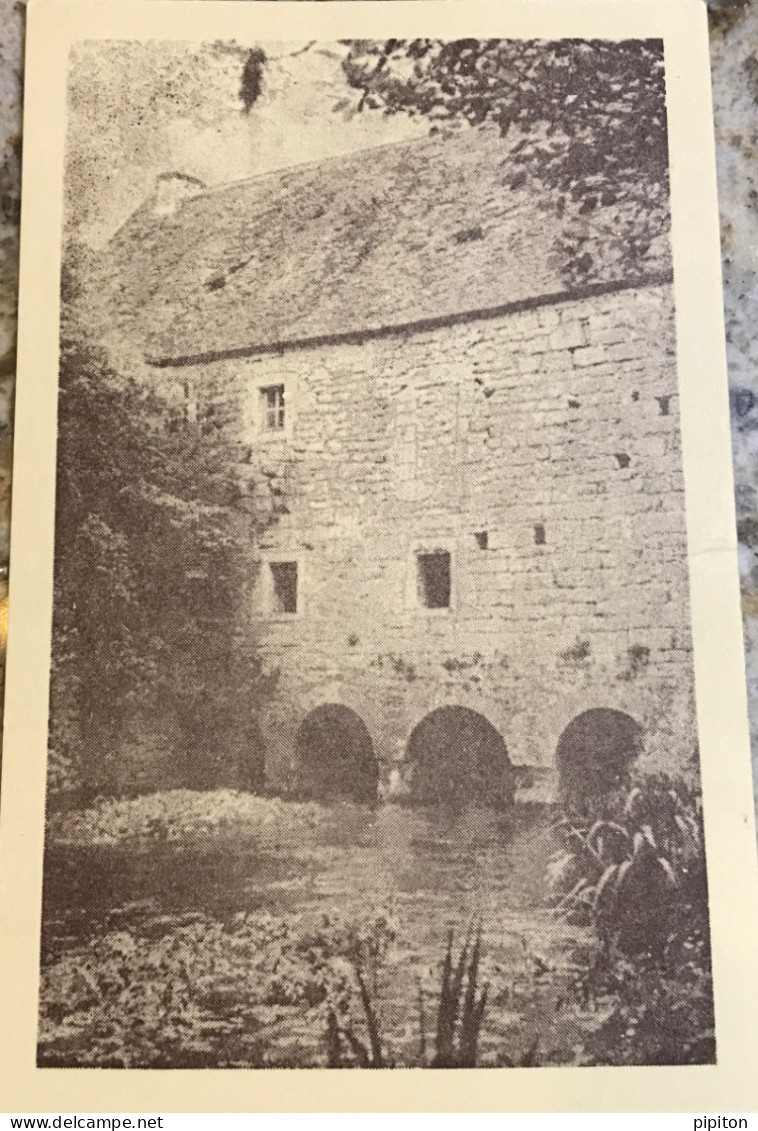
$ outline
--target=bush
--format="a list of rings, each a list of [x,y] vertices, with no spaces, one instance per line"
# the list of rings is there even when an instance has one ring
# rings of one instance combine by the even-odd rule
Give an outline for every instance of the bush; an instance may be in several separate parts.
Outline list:
[[[555,827],[559,845],[548,865],[548,885],[557,912],[577,923],[594,928],[595,943],[583,957],[575,989],[584,1006],[604,1004],[607,1018],[585,1042],[583,1056],[590,1063],[653,1064],[711,1063],[715,1057],[714,1025],[705,854],[700,796],[688,785],[664,775],[649,776],[603,803],[603,810],[592,819],[579,820],[566,813]]]
[[[580,819],[566,813],[554,829],[559,843],[548,864],[548,885],[556,907],[574,922],[593,925],[601,941],[631,955],[646,952],[660,955],[675,935],[707,928],[707,884],[700,798],[688,787],[662,774],[648,777],[604,803],[601,815]]]

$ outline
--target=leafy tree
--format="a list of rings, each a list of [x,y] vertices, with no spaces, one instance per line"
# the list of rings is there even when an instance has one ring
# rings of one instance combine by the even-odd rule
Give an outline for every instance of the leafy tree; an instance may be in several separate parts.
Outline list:
[[[660,40],[605,41],[601,40],[404,40],[392,39],[384,41],[349,41],[343,65],[347,83],[359,93],[358,109],[426,117],[434,129],[468,126],[494,128],[506,139],[510,188],[526,187],[553,194],[551,207],[562,221],[558,247],[569,279],[587,278],[598,255],[607,263],[618,261],[625,271],[645,271],[666,255],[660,244],[668,232],[668,164],[663,49]]]
[[[260,785],[256,772],[255,693],[258,668],[249,644],[241,648],[235,635],[245,579],[242,548],[267,520],[246,506],[246,485],[239,475],[236,451],[220,431],[189,420],[143,382],[119,372],[100,344],[97,330],[88,333],[74,272],[64,273],[60,371],[51,736],[52,785],[97,791],[114,779],[116,762],[133,736],[160,734],[179,755],[178,772],[185,784],[205,785],[238,760],[248,764],[238,772],[236,785]]]

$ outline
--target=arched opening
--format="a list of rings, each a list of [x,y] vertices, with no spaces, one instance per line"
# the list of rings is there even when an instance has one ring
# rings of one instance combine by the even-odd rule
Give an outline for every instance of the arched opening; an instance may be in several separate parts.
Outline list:
[[[513,772],[506,745],[501,735],[484,716],[473,710],[457,706],[445,706],[432,711],[414,729],[409,739],[407,755],[412,768],[411,795],[413,801],[423,804],[479,805],[489,807],[502,808],[512,804],[514,791]]]
[[[561,796],[574,802],[580,802],[589,797],[602,796],[623,785],[631,767],[641,751],[643,730],[633,718],[621,711],[605,708],[593,708],[575,717],[564,730],[558,742],[556,758]]]
[[[325,704],[315,709],[306,716],[296,734],[295,749],[299,790],[307,796],[320,799],[346,797],[365,802],[374,802],[377,797],[379,770],[370,735],[364,723],[355,712],[339,704]]]

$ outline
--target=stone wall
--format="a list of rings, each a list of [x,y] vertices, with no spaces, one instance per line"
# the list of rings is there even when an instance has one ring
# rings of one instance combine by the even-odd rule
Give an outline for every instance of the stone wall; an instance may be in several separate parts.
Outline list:
[[[295,734],[309,712],[326,703],[344,704],[364,720],[379,761],[382,792],[402,792],[407,779],[406,752],[412,729],[434,708],[458,704],[484,715],[503,736],[513,763],[549,772],[562,731],[577,714],[601,706],[626,712],[644,728],[647,760],[656,767],[682,768],[695,750],[692,662],[672,296],[668,286],[595,295],[425,332],[407,332],[183,369],[179,379],[193,381],[199,413],[238,429],[247,466],[276,517],[262,546],[251,547],[250,594],[240,620],[269,671],[279,670],[278,686],[264,717],[267,783],[273,788],[296,788]],[[442,549],[450,554],[452,582],[450,608],[420,608],[416,583],[416,552]],[[265,604],[269,560],[298,563],[298,612],[272,614]],[[286,428],[268,435],[259,430],[260,388],[285,385]]]

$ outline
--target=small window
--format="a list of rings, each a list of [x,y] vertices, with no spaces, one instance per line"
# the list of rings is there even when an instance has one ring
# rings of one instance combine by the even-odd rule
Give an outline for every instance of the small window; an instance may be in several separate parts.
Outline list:
[[[260,388],[261,425],[263,432],[275,432],[284,430],[285,424],[285,386],[281,384]]]
[[[419,552],[416,557],[417,567],[417,589],[419,604],[425,608],[436,609],[449,608],[451,600],[451,556],[449,551]]]
[[[297,562],[270,562],[269,566],[271,578],[271,612],[277,614],[293,614],[298,612],[298,567]]]

